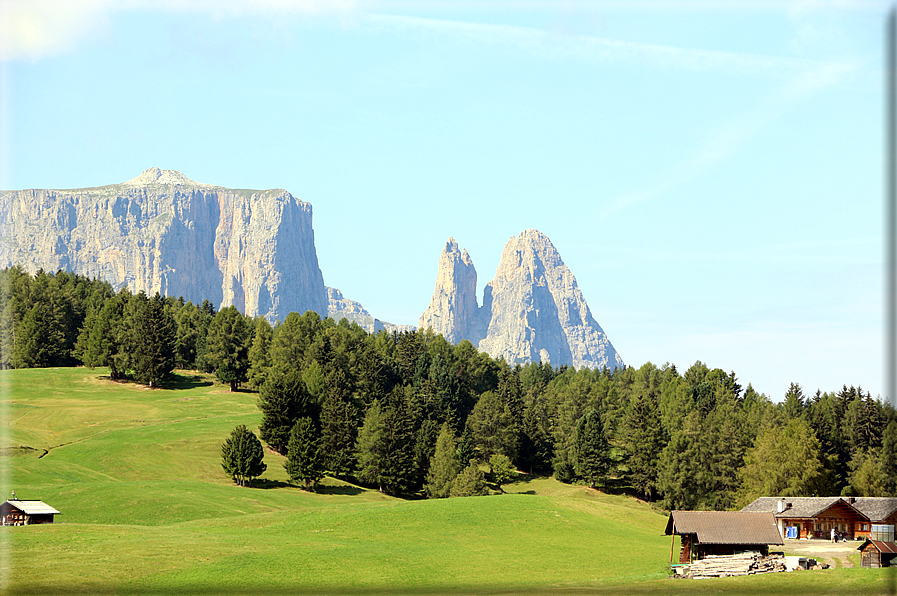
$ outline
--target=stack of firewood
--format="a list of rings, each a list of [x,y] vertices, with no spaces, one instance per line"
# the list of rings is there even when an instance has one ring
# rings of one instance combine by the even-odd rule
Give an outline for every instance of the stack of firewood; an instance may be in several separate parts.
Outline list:
[[[752,552],[733,555],[710,555],[691,564],[686,576],[696,579],[715,577],[722,577],[748,575],[771,572],[781,572],[786,570],[785,561],[783,555],[775,555],[763,556],[759,553]]]

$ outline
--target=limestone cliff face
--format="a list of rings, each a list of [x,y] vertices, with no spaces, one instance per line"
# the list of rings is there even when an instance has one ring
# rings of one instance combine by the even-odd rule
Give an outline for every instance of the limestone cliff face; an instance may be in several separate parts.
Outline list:
[[[549,360],[555,366],[565,364],[578,368],[623,367],[623,362],[599,325],[594,319],[573,275],[566,266],[551,241],[538,230],[526,230],[506,243],[495,277],[485,288],[483,303],[476,318],[483,331],[481,339],[472,343],[495,358],[504,357],[510,364]],[[463,285],[453,271],[444,271],[454,262],[447,256],[454,241],[450,239],[440,260],[440,273],[430,308],[421,318],[421,328],[428,321],[450,321],[441,329],[448,329],[452,336],[430,324],[434,330],[455,341],[462,339],[451,325],[454,319],[444,309],[471,293],[469,285]]]
[[[457,343],[464,339],[468,339],[475,345],[484,337],[485,327],[481,318],[476,297],[477,274],[473,263],[466,250],[461,252],[456,241],[450,237],[440,256],[436,283],[430,306],[419,318],[420,329],[432,328],[434,332],[442,334],[450,343]]]
[[[0,192],[0,221],[4,222],[0,247],[0,267],[19,265],[30,271],[63,269],[109,281],[116,288],[127,286],[132,292],[160,293],[198,301],[208,299],[219,306],[235,305],[245,314],[283,320],[290,311],[314,310],[326,317],[328,301],[315,251],[311,204],[299,201],[284,190],[236,190],[195,182],[178,172],[152,168],[124,184],[73,190],[31,190]]]

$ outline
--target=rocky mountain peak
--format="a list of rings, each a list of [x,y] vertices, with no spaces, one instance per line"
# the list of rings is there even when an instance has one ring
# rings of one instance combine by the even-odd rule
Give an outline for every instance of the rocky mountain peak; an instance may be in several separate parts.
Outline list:
[[[456,343],[466,338],[475,344],[484,336],[484,327],[481,322],[476,296],[477,274],[473,263],[466,250],[461,252],[454,238],[450,237],[443,248],[439,261],[436,284],[430,306],[419,318],[419,327],[423,329],[430,327],[436,332],[442,334],[449,342]]]
[[[163,185],[180,185],[201,188],[214,188],[214,185],[198,183],[190,179],[180,172],[175,170],[162,170],[157,167],[151,167],[136,177],[122,184],[126,186],[144,186],[156,184]]]
[[[473,265],[466,253],[459,255],[456,241],[450,238],[441,254],[436,286],[430,306],[420,318],[420,328],[431,327],[454,343],[466,338],[493,357],[503,357],[511,364],[539,361],[583,367],[622,367],[623,362],[592,315],[573,275],[563,262],[559,253],[548,237],[538,230],[530,229],[510,238],[505,246],[494,278],[485,288],[482,306],[476,307],[475,272],[472,286],[465,267],[472,269]]]

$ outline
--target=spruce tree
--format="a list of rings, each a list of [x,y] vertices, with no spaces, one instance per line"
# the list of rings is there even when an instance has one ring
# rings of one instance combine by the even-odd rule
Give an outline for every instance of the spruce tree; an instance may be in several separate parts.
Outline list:
[[[387,432],[384,415],[379,400],[374,400],[368,408],[365,414],[364,422],[359,431],[356,447],[359,470],[358,476],[362,481],[378,485],[380,491],[383,491],[383,475],[382,471],[385,464],[385,437]]]
[[[287,459],[283,466],[293,482],[304,482],[306,490],[313,490],[314,486],[324,475],[324,462],[319,446],[319,441],[313,421],[307,417],[302,417],[297,420],[291,430],[287,450]]]
[[[255,323],[255,328],[251,346],[248,352],[249,363],[248,378],[248,383],[250,387],[257,390],[262,386],[266,378],[268,369],[270,368],[271,363],[269,355],[269,349],[273,336],[273,330],[270,324],[263,318],[258,318]]]
[[[414,454],[414,427],[403,391],[397,389],[389,398],[384,414],[385,435],[384,440],[383,465],[381,471],[381,479],[383,486],[389,494],[396,495],[407,492],[413,485],[416,473]]]
[[[661,420],[659,408],[653,397],[638,394],[631,399],[625,418],[625,437],[627,477],[631,486],[648,499],[652,498],[657,484],[659,455],[665,446],[667,440]]]
[[[425,490],[430,498],[444,498],[449,496],[452,482],[458,473],[459,467],[456,457],[455,441],[451,426],[446,422],[442,426],[436,440],[434,453],[430,460],[430,467],[427,474]]]
[[[298,371],[292,370],[271,372],[259,393],[258,406],[263,415],[260,431],[261,439],[279,453],[285,454],[290,432],[297,419],[304,416],[313,418],[317,417]]]
[[[601,420],[596,410],[591,409],[578,421],[575,438],[575,473],[590,483],[591,488],[595,488],[596,483],[603,483],[607,476],[609,467],[608,445]]]
[[[356,455],[355,446],[358,432],[355,406],[338,392],[330,390],[325,398],[321,411],[321,448],[324,455],[324,466],[333,475],[344,478],[350,474],[355,467]]]
[[[240,425],[233,430],[222,446],[221,450],[222,456],[222,466],[239,486],[251,486],[252,478],[260,476],[266,470],[266,466],[263,462],[264,452],[261,444],[257,437],[244,425]]]
[[[170,313],[166,310],[163,298],[157,293],[149,299],[141,292],[136,296],[127,346],[135,379],[151,387],[158,387],[161,383],[174,368],[174,355],[175,333],[174,324]]]
[[[213,317],[208,329],[206,340],[207,351],[206,360],[215,371],[216,375],[221,382],[229,384],[231,392],[235,391],[239,385],[247,380],[247,372],[249,368],[249,327],[244,316],[239,312],[235,306],[229,306],[222,309]]]
[[[476,458],[476,452],[471,429],[469,424],[466,424],[463,432],[457,444],[455,455],[459,470],[464,468],[470,460]]]
[[[883,485],[884,496],[897,497],[897,421],[891,420],[886,427],[882,436],[882,446],[879,457],[879,472]]]

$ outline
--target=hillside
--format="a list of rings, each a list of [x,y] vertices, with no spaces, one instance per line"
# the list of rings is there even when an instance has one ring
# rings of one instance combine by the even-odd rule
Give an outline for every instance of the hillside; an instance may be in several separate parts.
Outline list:
[[[460,499],[404,501],[330,479],[317,495],[288,485],[280,456],[266,452],[268,469],[255,489],[235,487],[220,469],[219,445],[230,430],[240,423],[256,429],[260,418],[253,393],[231,393],[205,376],[183,375],[173,388],[156,390],[104,380],[101,371],[78,368],[1,371],[3,433],[0,437],[0,489],[5,497],[14,488],[20,498],[41,498],[63,512],[54,525],[0,528],[2,594],[39,594],[84,592],[101,594],[388,593],[617,593],[691,592],[695,583],[665,580],[670,543],[661,533],[666,517],[635,499],[608,495],[542,478],[530,479],[505,487],[509,494]],[[883,574],[870,570],[838,570],[823,577],[741,578],[714,584],[734,592],[766,586],[787,592],[842,593],[848,583],[853,594],[881,591]]]

